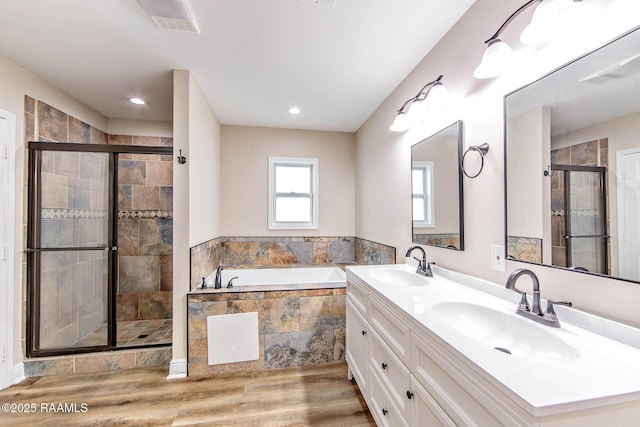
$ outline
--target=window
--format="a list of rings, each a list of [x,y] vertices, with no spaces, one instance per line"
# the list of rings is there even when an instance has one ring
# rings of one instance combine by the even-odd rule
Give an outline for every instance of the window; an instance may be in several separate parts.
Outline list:
[[[317,191],[318,159],[304,158],[291,158],[269,157],[269,229],[318,229]]]
[[[434,186],[433,179],[433,162],[413,162],[412,167],[412,193],[413,215],[414,226],[419,227],[435,227],[433,190]]]

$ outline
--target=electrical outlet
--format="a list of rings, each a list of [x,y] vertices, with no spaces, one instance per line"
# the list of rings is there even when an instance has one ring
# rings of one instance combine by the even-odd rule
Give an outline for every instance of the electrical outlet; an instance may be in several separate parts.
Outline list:
[[[504,272],[506,270],[505,255],[505,245],[491,245],[491,267],[493,270],[502,271]]]

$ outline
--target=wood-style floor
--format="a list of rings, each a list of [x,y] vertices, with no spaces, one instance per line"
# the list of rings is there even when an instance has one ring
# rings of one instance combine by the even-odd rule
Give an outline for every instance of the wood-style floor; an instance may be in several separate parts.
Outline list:
[[[282,369],[244,374],[226,374],[211,378],[194,378],[166,380],[167,368],[153,368],[101,373],[31,378],[0,392],[0,402],[3,406],[0,415],[0,426],[244,426],[375,426],[356,384],[348,380],[346,363]],[[36,413],[14,413],[5,411],[11,409],[23,411],[36,408]]]

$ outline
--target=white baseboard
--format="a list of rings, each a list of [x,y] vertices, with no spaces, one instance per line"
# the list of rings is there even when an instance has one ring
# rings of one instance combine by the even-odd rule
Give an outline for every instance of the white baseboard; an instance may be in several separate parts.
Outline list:
[[[13,383],[16,384],[26,379],[24,369],[24,363],[22,362],[13,366]]]
[[[186,359],[173,359],[170,363],[169,370],[169,374],[167,377],[168,380],[174,379],[185,378],[187,377],[187,370],[188,364]]]

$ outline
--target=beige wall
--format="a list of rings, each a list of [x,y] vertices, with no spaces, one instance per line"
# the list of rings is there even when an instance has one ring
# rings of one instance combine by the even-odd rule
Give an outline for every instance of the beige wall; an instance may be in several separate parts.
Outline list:
[[[512,236],[543,239],[543,261],[550,263],[551,257],[551,223],[550,215],[551,209],[550,180],[542,174],[550,163],[550,107],[542,106],[509,119],[506,126],[509,143],[507,155],[509,164],[508,173],[507,197],[509,201],[507,213],[509,219],[508,234]]]
[[[223,125],[222,130],[222,221],[223,234],[227,236],[265,236],[269,235],[290,236],[353,236],[355,231],[354,220],[354,175],[355,139],[353,134],[347,133],[234,126]],[[268,156],[319,158],[319,228],[315,230],[267,230],[268,176]]]
[[[187,159],[187,163],[183,165],[176,164],[174,168],[174,210],[173,247],[174,251],[173,266],[173,330],[171,375],[179,376],[186,372],[187,348],[187,311],[186,296],[189,291],[190,267],[190,247],[220,236],[220,124],[193,75],[188,70],[174,70],[174,102],[173,115],[174,155],[181,151]]]
[[[189,247],[194,246],[220,236],[221,232],[221,174],[220,170],[221,144],[221,126],[209,103],[192,74],[189,81],[189,149],[187,155],[189,168]]]
[[[148,136],[173,137],[173,124],[169,121],[134,120],[115,118],[110,118],[108,121],[107,133],[113,135],[129,135]]]
[[[396,246],[401,253],[411,245],[410,179],[410,146],[457,119],[464,120],[466,147],[486,142],[491,145],[482,174],[476,179],[465,178],[465,252],[459,252],[433,247],[426,247],[428,259],[446,267],[503,284],[509,272],[517,268],[530,268],[540,276],[543,297],[573,301],[578,308],[640,325],[640,312],[636,309],[640,296],[640,285],[507,260],[507,272],[499,272],[490,269],[491,244],[505,244],[504,198],[503,99],[504,95],[537,78],[581,54],[598,46],[630,28],[635,20],[622,18],[614,20],[601,13],[598,28],[592,28],[588,34],[564,34],[577,39],[555,42],[535,51],[529,59],[521,59],[512,71],[494,80],[475,80],[472,74],[483,53],[483,40],[493,34],[507,16],[523,4],[520,0],[478,0],[475,4],[372,115],[356,134],[356,236]],[[445,76],[443,80],[452,98],[452,106],[440,115],[432,115],[421,128],[401,134],[389,132],[388,128],[398,107],[421,87],[441,74]],[[514,45],[530,14],[525,13],[517,17],[501,37]]]

